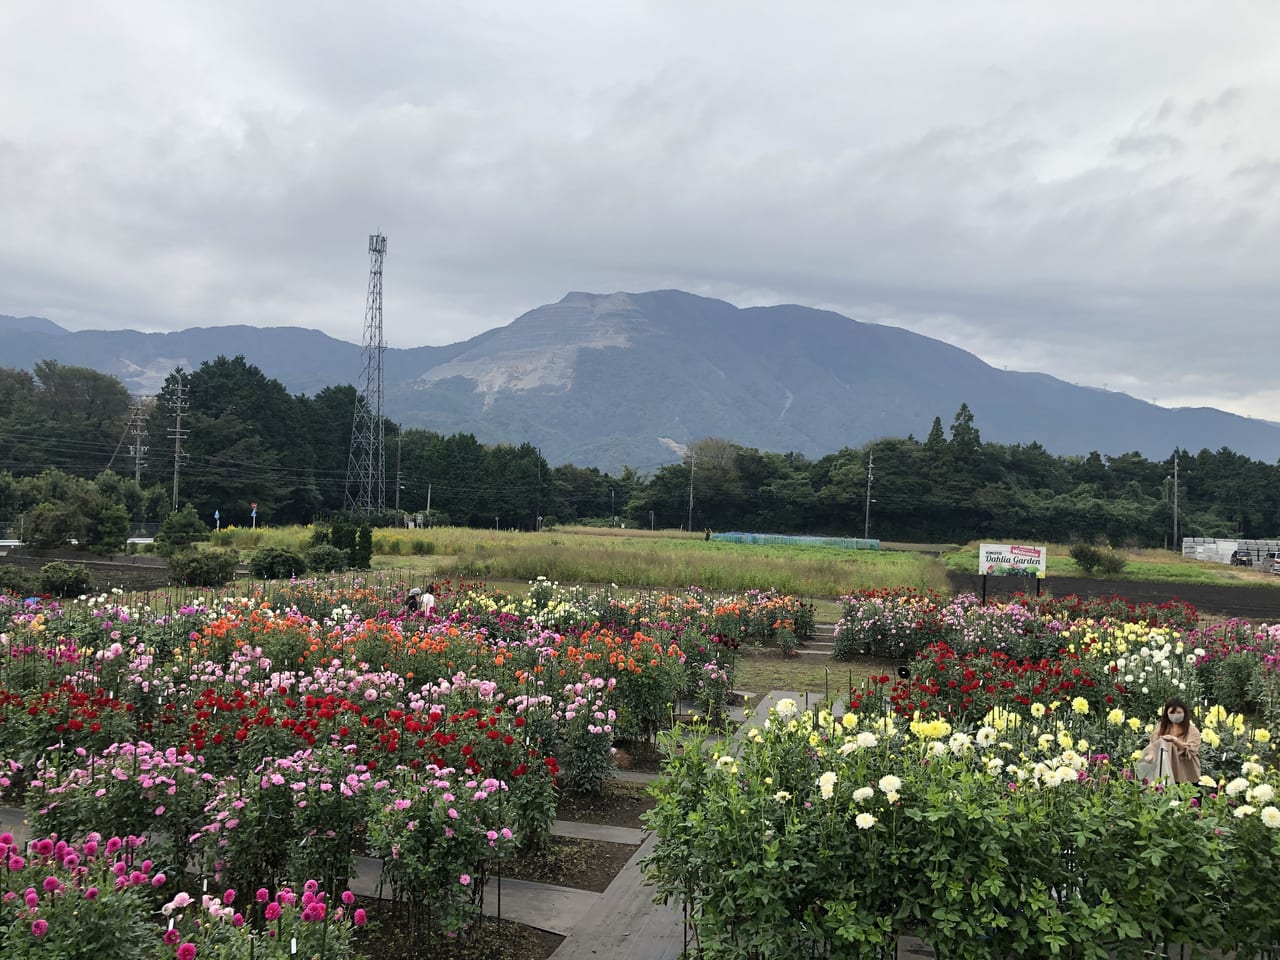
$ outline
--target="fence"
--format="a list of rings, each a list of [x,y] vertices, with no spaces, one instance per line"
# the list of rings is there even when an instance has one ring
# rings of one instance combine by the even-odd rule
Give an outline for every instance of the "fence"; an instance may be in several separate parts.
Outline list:
[[[852,550],[880,550],[880,541],[876,539],[764,534],[740,532],[711,533],[711,540],[716,541],[757,545],[789,545],[833,547]]]

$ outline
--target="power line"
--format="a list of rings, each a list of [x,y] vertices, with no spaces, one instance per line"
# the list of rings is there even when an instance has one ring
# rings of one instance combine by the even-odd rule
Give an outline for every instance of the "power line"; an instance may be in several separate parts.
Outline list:
[[[115,459],[124,443],[124,440],[128,437],[129,430],[132,425],[132,415],[130,421],[126,422],[125,426],[120,438],[115,447],[106,467],[108,471],[112,470]]]

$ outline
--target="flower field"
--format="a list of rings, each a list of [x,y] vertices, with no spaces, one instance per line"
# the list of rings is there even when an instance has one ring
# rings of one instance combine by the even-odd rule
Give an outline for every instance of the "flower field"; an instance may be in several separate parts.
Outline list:
[[[25,851],[3,836],[0,938],[4,956],[46,955],[49,944],[132,929],[102,948],[103,957],[286,956],[305,942],[307,955],[341,956],[363,914],[345,891],[357,850],[384,860],[383,885],[401,926],[415,936],[464,936],[481,911],[485,880],[517,853],[546,843],[560,789],[599,790],[610,774],[615,740],[650,736],[669,725],[678,697],[694,699],[712,716],[722,709],[731,684],[732,648],[764,623],[805,621],[805,605],[770,593],[713,598],[699,591],[628,599],[537,582],[521,600],[474,584],[445,584],[433,613],[405,620],[397,613],[403,600],[354,583],[295,582],[272,585],[256,596],[152,597],[129,603],[115,594],[67,603],[0,597],[0,798],[24,808],[41,843]]]
[[[1195,612],[1182,605],[1132,610],[1125,604],[979,604],[976,599],[876,594],[849,598],[843,627],[850,642],[904,657],[898,676],[877,675],[836,710],[799,711],[794,701],[780,701],[766,723],[733,740],[708,740],[703,751],[670,751],[650,823],[661,839],[647,867],[665,898],[686,903],[700,956],[731,958],[773,956],[888,957],[899,934],[919,935],[945,958],[1142,956],[1164,943],[1192,944],[1242,958],[1273,955],[1280,938],[1280,779],[1276,751],[1280,629],[1234,622],[1196,629]],[[1204,738],[1202,783],[1168,786],[1135,780],[1132,767],[1166,698],[1177,695],[1190,703]]]

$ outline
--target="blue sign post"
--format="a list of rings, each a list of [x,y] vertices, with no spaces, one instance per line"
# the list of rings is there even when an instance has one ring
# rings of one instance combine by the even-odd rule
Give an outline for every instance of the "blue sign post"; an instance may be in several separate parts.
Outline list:
[[[255,502],[251,504],[251,508],[252,528],[256,530],[256,525],[257,503]]]
[[[214,513],[215,525],[215,530],[220,530],[220,511],[215,509]]]

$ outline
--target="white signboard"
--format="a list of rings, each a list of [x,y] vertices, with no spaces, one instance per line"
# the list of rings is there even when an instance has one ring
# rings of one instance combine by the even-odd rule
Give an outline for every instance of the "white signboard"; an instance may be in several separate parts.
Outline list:
[[[992,544],[980,544],[978,570],[979,575],[1004,576],[1021,576],[1042,579],[1047,576],[1047,548],[1043,546]]]

